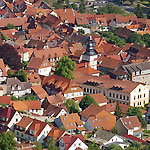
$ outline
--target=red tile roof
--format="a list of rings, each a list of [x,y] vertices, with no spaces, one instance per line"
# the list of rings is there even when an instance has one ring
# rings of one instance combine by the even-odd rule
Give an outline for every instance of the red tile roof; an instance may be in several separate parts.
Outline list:
[[[115,126],[116,122],[116,116],[115,116],[104,110],[103,110],[100,112],[95,116],[89,117],[89,118],[94,129],[98,127],[98,128],[102,128],[102,126],[105,130],[109,130],[109,131]]]
[[[10,96],[0,96],[0,104],[10,104],[11,99]]]
[[[2,71],[2,76],[7,76],[7,74],[5,66],[3,59],[0,59],[0,68]]]
[[[79,134],[75,135],[66,135],[62,138],[65,144],[65,149],[68,150],[72,145],[78,138],[84,143],[85,141],[84,136],[82,134]]]
[[[123,124],[128,130],[132,129],[136,127],[140,127],[141,130],[141,123],[140,123],[138,118],[136,117],[138,116],[126,116],[128,117],[124,117],[120,118],[120,119]]]
[[[145,144],[147,142],[143,140],[132,135],[123,135],[123,137],[124,137],[131,140],[139,142],[143,144]]]
[[[66,23],[70,23],[74,24],[75,22],[75,14],[73,9],[69,8],[64,8],[66,9],[56,9],[54,10],[60,18],[62,21],[66,21]]]

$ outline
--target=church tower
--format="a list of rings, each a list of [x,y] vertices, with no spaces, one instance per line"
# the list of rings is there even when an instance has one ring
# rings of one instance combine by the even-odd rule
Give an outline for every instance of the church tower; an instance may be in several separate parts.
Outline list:
[[[97,71],[97,56],[98,58],[97,53],[95,49],[96,43],[92,38],[92,37],[91,35],[87,41],[86,52],[83,54],[82,59],[84,61],[89,62],[90,67],[96,69]]]

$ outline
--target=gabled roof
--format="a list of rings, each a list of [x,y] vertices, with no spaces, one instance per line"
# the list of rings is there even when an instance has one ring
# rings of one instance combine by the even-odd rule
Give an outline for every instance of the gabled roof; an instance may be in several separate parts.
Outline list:
[[[62,111],[60,110],[64,110],[63,109],[67,112],[65,109],[59,106],[54,106],[56,105],[49,104],[47,109],[45,111],[43,115],[46,116],[57,117],[57,115]]]
[[[34,86],[30,88],[36,93],[34,94],[38,94],[37,95],[40,99],[44,99],[45,97],[49,97],[48,96],[47,92],[43,89],[41,85],[37,85],[39,86]]]
[[[27,66],[27,68],[38,69],[43,68],[50,67],[49,62],[43,58],[40,58],[32,57]],[[45,64],[47,65],[44,65]]]
[[[16,112],[16,110],[14,108],[10,107],[4,107],[6,108],[1,107],[0,110],[0,118],[4,118],[7,119],[5,118],[9,119],[6,121],[2,121],[1,119],[0,123],[5,124],[7,125],[11,120]]]
[[[85,25],[89,24],[88,19],[87,20],[88,14],[86,13],[79,13],[75,12],[76,19],[77,25]]]
[[[20,26],[26,23],[27,21],[27,17],[21,17],[19,18],[9,18],[1,19],[0,22],[0,27],[3,28],[1,27],[5,27],[9,24],[13,24],[15,26]]]
[[[136,137],[137,136],[129,135],[124,135],[122,136],[132,141],[136,141],[142,143],[142,144],[146,144],[146,141],[145,141],[141,139]]]
[[[66,8],[64,9],[56,9],[54,10],[60,18],[62,21],[68,21],[65,23],[70,23],[74,24],[75,22],[75,17],[74,10],[70,8]]]
[[[97,103],[107,103],[108,102],[107,98],[102,94],[104,93],[100,93],[96,94],[90,94],[90,96],[94,98]]]
[[[32,130],[34,131],[34,136],[37,137],[38,137],[46,126],[47,125],[49,124],[45,122],[44,122],[34,119],[32,123],[29,127],[26,132],[26,134],[30,134],[29,131]]]
[[[33,119],[26,116],[23,116],[21,120],[20,119],[20,123],[19,121],[16,125],[20,127],[25,128],[33,122]]]
[[[96,115],[101,111],[100,106],[94,105],[96,104],[91,104],[90,106],[85,109],[81,112],[80,111],[80,115],[84,117],[85,118],[89,118],[91,116],[95,116]]]
[[[64,96],[60,93],[55,95],[51,95],[46,98],[46,100],[43,103],[44,108],[47,104],[46,103],[48,102],[48,106],[49,104],[52,104],[52,105],[57,105],[61,103],[61,104],[65,102],[65,99]],[[48,101],[46,102],[46,101]],[[46,108],[47,108],[47,107]]]
[[[99,129],[99,130],[95,132],[94,137],[99,139],[102,143],[107,142],[113,137],[116,135],[112,133],[105,130]]]
[[[125,93],[129,93],[133,91],[139,84],[140,86],[140,83],[135,82],[131,81],[123,80],[110,79],[110,77],[108,81],[108,77],[98,76],[99,77],[90,75],[80,72],[75,72],[74,75],[74,79],[75,77],[74,81],[81,84],[91,83],[91,84],[96,82],[97,83],[97,87],[105,87],[107,89],[111,89],[114,85],[115,87],[119,86],[117,87],[122,87],[122,90],[121,91]],[[128,86],[129,85],[131,86]]]
[[[79,131],[83,131],[86,129],[83,127],[77,127],[83,125],[82,121],[80,119],[79,115],[76,113],[71,113],[73,114],[61,115],[60,118],[62,123],[65,128],[69,130],[70,129],[77,129]]]
[[[95,116],[93,116],[89,117],[89,118],[94,129],[98,127],[98,128],[102,128],[102,126],[105,130],[109,130],[109,131],[115,126],[116,122],[116,116],[115,116],[104,110],[103,110],[100,112]]]
[[[103,56],[102,55],[98,61],[99,63],[100,68],[101,67],[113,69],[115,69],[119,67],[119,66],[122,62],[123,61],[112,58]]]
[[[64,130],[59,129],[55,127],[54,126],[47,136],[52,137],[53,137],[54,142],[55,141],[59,141],[61,137],[65,134],[66,131]]]
[[[41,109],[41,101],[35,100],[26,100],[24,101],[11,101],[11,106],[13,106],[15,110],[19,111],[23,111],[27,110],[27,111],[31,109],[31,110],[34,109]]]
[[[56,48],[51,48],[47,50],[35,50],[33,53],[34,56],[38,58],[42,58],[46,59],[51,58],[60,57],[60,58],[65,54],[68,52],[64,49],[59,47],[54,47]]]
[[[27,75],[27,82],[34,83],[41,82],[41,79],[38,73],[36,73],[33,71],[26,71]]]
[[[78,85],[77,83],[70,79],[60,76],[53,74],[55,75],[52,75],[48,77],[47,77],[43,80],[42,85],[49,84],[47,85],[55,86],[56,89],[62,89],[60,90],[64,93],[67,92],[65,93],[69,92],[66,90],[70,90],[70,88],[77,88],[77,91],[82,91],[82,90]],[[76,90],[72,91],[75,92],[75,91]]]
[[[140,123],[138,118],[136,117],[138,116],[126,116],[128,117],[124,117],[120,118],[120,120],[122,123],[128,130],[133,129],[136,127],[140,127],[141,130],[141,123]]]
[[[11,99],[10,96],[0,96],[0,104],[10,104]]]
[[[72,145],[78,138],[84,143],[85,141],[84,136],[82,134],[79,134],[75,135],[66,135],[62,138],[65,144],[65,149],[68,150]]]
[[[2,70],[2,76],[7,76],[7,74],[5,66],[3,59],[0,59],[0,70]]]

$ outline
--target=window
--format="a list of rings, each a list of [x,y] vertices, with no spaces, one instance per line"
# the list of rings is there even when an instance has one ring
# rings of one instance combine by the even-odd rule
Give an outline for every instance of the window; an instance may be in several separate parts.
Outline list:
[[[118,94],[116,94],[116,98],[118,98]]]
[[[18,122],[18,119],[16,119],[16,122]]]
[[[120,99],[122,99],[122,95],[120,95]]]
[[[125,96],[123,96],[123,100],[125,100]]]
[[[134,100],[136,100],[136,96],[134,96]]]
[[[145,98],[145,93],[144,96]]]
[[[141,89],[139,89],[139,92],[141,92]]]
[[[115,97],[115,94],[113,94],[113,97]]]
[[[129,100],[129,96],[127,96],[127,100]]]
[[[109,97],[111,97],[111,93],[109,93]]]

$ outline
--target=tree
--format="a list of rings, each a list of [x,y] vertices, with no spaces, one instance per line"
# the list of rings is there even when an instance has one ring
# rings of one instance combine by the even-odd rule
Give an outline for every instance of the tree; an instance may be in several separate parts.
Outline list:
[[[136,44],[144,45],[144,43],[141,38],[141,35],[136,33],[137,32],[133,32],[129,37],[128,40],[129,43],[138,43]]]
[[[78,34],[85,34],[85,31],[82,29],[78,29]]]
[[[16,150],[17,144],[17,142],[13,139],[15,138],[14,134],[10,131],[6,131],[8,132],[5,132],[1,134],[0,135],[0,149],[3,150]]]
[[[42,150],[42,145],[38,140],[35,144],[35,146],[34,150]]]
[[[121,148],[122,147],[116,144],[111,144],[108,148],[108,150],[124,150]]]
[[[144,42],[146,47],[150,47],[150,39],[149,41],[150,37],[150,34],[143,34],[145,35],[141,35],[143,36],[141,37]]]
[[[70,112],[68,113],[79,113],[80,111],[78,103],[77,103],[72,99],[68,99],[65,104],[65,106],[66,106],[68,111]]]
[[[142,8],[141,7],[139,3],[138,3],[136,7],[136,9],[135,13],[138,18],[143,18],[144,17]]]
[[[121,109],[120,108],[119,102],[118,104],[117,102],[115,113],[114,114],[117,118],[117,120],[122,117],[123,117],[123,114]]]
[[[27,78],[27,74],[24,70],[20,70],[18,71],[13,74],[12,71],[9,71],[8,74],[9,79],[11,77],[16,77],[22,82],[26,82],[27,81],[26,76]]]
[[[48,148],[48,150],[58,150],[58,148],[55,144],[55,141],[52,139],[53,140],[49,141]]]
[[[86,108],[92,104],[92,103],[98,105],[94,98],[90,97],[92,96],[87,95],[86,96],[82,98],[81,102],[79,104],[80,108],[82,108],[82,110],[86,109]]]
[[[129,146],[124,150],[137,150],[135,147],[131,147]]]
[[[8,24],[6,27],[6,29],[16,29],[16,27],[12,24]]]
[[[2,44],[4,45],[0,46],[0,58],[3,58],[5,64],[9,64],[8,65],[11,69],[18,70],[22,68],[21,58],[20,57],[14,47],[6,43],[7,44]]]
[[[75,62],[73,61],[69,58],[67,57],[69,56],[63,56],[57,63],[57,68],[56,66],[55,74],[58,75],[71,79],[74,79],[73,75],[73,71],[75,68]]]
[[[139,120],[142,125],[143,128],[147,127],[146,126],[146,122],[142,115],[142,113],[138,107],[130,107],[127,111],[127,115],[130,116],[137,116]]]
[[[135,149],[140,149],[142,145],[142,144],[136,141],[132,142],[130,146],[133,147],[137,148]]]
[[[74,4],[73,2],[72,7],[74,10],[78,10],[78,6],[75,2]]]
[[[27,94],[25,98],[25,100],[36,100],[36,96],[32,94]]]
[[[88,144],[88,150],[100,150],[100,147],[96,144],[95,143],[95,142]]]
[[[111,131],[112,133],[117,134],[118,134],[118,129],[115,127],[113,127]]]
[[[131,5],[137,0],[130,0],[128,1],[132,4]]]

